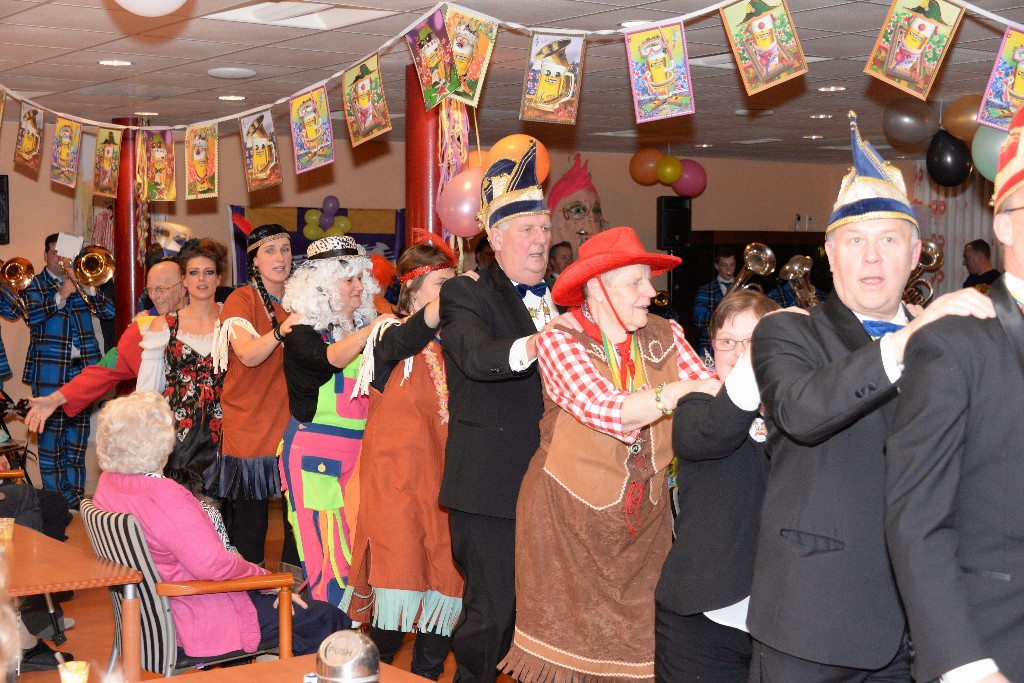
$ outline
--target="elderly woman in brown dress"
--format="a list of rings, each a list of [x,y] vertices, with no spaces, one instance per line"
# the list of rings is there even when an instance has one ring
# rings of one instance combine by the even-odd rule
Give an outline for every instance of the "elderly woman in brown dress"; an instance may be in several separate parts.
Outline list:
[[[619,227],[598,234],[581,245],[579,258],[560,275],[553,290],[554,302],[569,307],[582,332],[557,327],[539,336],[538,359],[548,401],[541,423],[541,444],[528,469],[518,498],[516,536],[516,624],[512,647],[500,667],[523,683],[654,681],[654,589],[671,540],[669,502],[664,470],[673,456],[670,414],[681,397],[693,391],[715,392],[720,384],[699,360],[676,323],[647,314],[655,291],[650,279],[678,265],[678,257],[646,253],[631,228]]]

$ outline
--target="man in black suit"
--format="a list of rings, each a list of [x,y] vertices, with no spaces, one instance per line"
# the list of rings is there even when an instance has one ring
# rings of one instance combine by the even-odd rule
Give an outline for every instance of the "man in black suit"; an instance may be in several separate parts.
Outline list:
[[[928,682],[941,676],[944,683],[1024,681],[1024,509],[1020,503],[1024,484],[1022,397],[1024,393],[1024,318],[1020,306],[1024,298],[1024,147],[1020,143],[1024,110],[1016,113],[1000,157],[994,204],[994,234],[1004,248],[1006,272],[989,290],[997,317],[985,320],[948,318],[917,334],[907,348],[907,366],[896,416],[897,425],[887,441],[886,495],[888,544],[916,652],[915,679]]]
[[[753,334],[752,353],[755,374],[765,408],[771,466],[763,507],[747,626],[755,640],[750,680],[755,683],[910,681],[910,653],[905,621],[886,550],[884,527],[884,439],[891,421],[906,341],[923,325],[945,314],[970,314],[975,307],[992,312],[989,300],[975,290],[963,290],[939,299],[912,321],[901,304],[902,292],[920,253],[918,226],[906,196],[902,176],[859,137],[854,113],[850,115],[855,166],[844,180],[827,230],[826,251],[835,281],[835,292],[807,315],[785,313],[764,317]]]
[[[515,617],[514,568],[515,511],[521,480],[540,442],[539,423],[543,410],[541,379],[536,367],[536,337],[558,314],[544,279],[552,225],[535,172],[536,147],[532,144],[521,160],[499,159],[486,171],[482,186],[482,219],[497,260],[481,272],[478,281],[457,277],[443,284],[440,313],[448,384],[450,420],[440,504],[449,508],[453,556],[465,579],[462,616],[453,635],[457,683],[494,681],[498,663],[510,648]]]

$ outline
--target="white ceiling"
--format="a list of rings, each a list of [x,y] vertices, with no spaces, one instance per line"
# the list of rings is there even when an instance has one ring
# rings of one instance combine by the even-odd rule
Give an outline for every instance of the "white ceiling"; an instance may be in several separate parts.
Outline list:
[[[150,19],[127,13],[112,0],[0,0],[0,84],[28,94],[43,107],[102,122],[143,110],[160,112],[151,125],[178,125],[229,116],[295,93],[352,64],[396,35],[433,6],[420,0],[352,0],[347,3],[316,2],[339,6],[394,10],[394,15],[329,31],[235,23],[204,18],[214,13],[256,4],[237,0],[190,0],[173,15]],[[654,146],[682,157],[716,156],[801,161],[844,161],[847,155],[833,147],[850,143],[845,111],[857,109],[863,135],[880,147],[886,145],[880,122],[885,107],[903,93],[861,72],[891,3],[887,0],[788,0],[805,54],[826,60],[810,63],[808,74],[748,98],[734,69],[692,66],[696,114],[637,126],[633,117],[622,36],[596,36],[588,40],[579,119],[576,126],[519,122],[518,112],[529,39],[528,33],[501,29],[476,116],[483,146],[511,132],[529,132],[553,148],[631,153],[642,146]],[[710,0],[462,0],[457,4],[525,26],[586,30],[617,29],[621,21],[670,19],[712,4]],[[983,92],[1005,27],[967,12],[928,102],[938,110],[961,96]],[[395,129],[380,139],[404,141],[405,67],[411,59],[401,41],[382,56],[385,90]],[[717,10],[685,24],[688,50],[691,60],[729,52]],[[1024,22],[1024,6],[1005,0],[975,0],[975,5],[1009,19]],[[226,81],[207,76],[208,68],[245,66],[258,72],[244,81]],[[99,59],[127,59],[133,66],[117,68],[98,66]],[[779,138],[782,142],[763,145],[734,144],[751,138]],[[738,116],[738,109],[774,111],[770,116]],[[221,94],[245,95],[246,102],[219,102]],[[338,81],[330,83],[332,107],[339,107]],[[845,85],[846,92],[820,93],[818,86]],[[6,119],[17,120],[16,105],[8,103]],[[830,121],[811,120],[810,114],[832,113]],[[344,125],[337,125],[335,134],[345,141]],[[807,134],[823,134],[822,140],[804,140]],[[234,123],[224,123],[221,131],[233,133]],[[710,149],[695,149],[697,142],[714,144]],[[907,150],[882,152],[890,158]]]

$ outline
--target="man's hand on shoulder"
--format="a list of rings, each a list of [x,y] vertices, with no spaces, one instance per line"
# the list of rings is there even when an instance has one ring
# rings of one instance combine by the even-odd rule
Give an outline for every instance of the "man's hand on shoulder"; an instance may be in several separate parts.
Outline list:
[[[928,324],[943,317],[951,315],[983,319],[996,317],[995,310],[991,299],[974,288],[968,288],[946,294],[936,299],[931,305],[924,309],[917,315],[916,311],[911,311],[917,316],[904,328],[892,334],[891,343],[897,362],[902,363],[906,345],[915,332]]]

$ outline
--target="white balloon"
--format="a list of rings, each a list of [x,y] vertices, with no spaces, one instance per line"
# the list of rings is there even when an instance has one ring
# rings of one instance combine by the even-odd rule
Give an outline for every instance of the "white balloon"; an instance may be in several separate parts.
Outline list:
[[[115,2],[128,11],[137,15],[149,17],[157,17],[166,15],[180,8],[188,0],[115,0]]]

